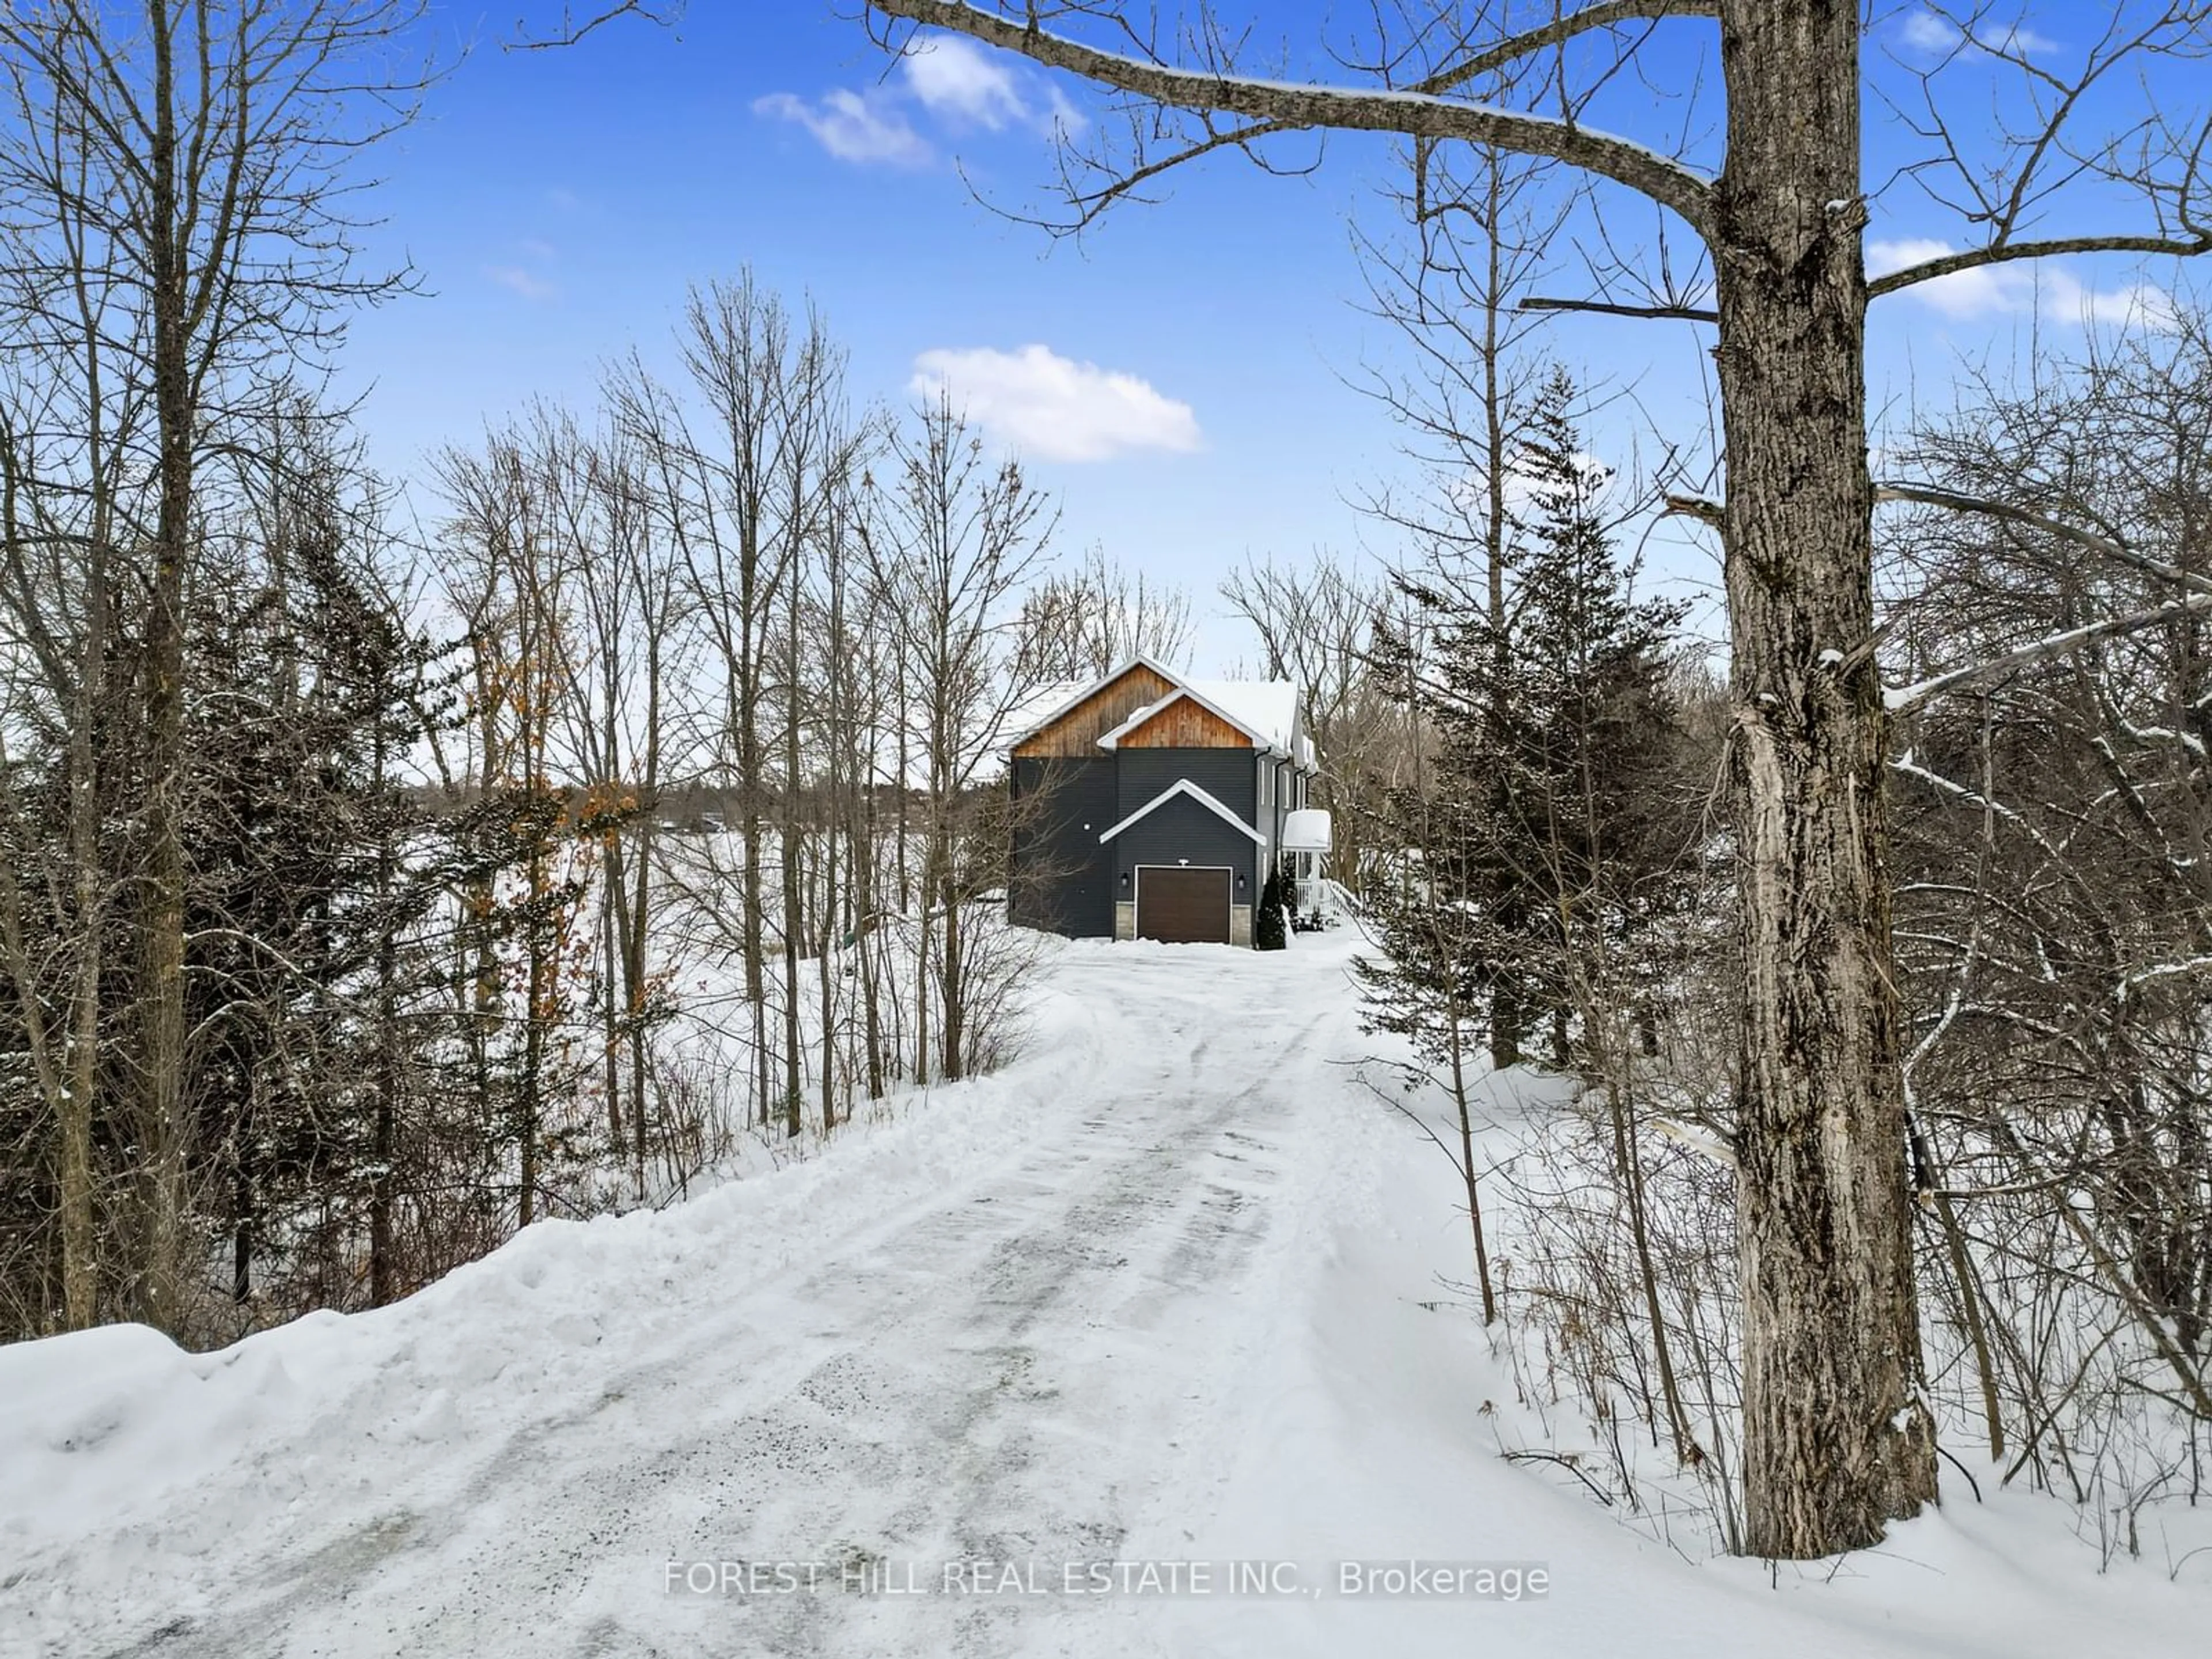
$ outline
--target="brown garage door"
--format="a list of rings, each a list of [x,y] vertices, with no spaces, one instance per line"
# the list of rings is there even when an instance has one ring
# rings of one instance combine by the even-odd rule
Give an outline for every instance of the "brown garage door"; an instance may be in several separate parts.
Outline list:
[[[1228,942],[1231,871],[1222,868],[1190,868],[1176,866],[1143,866],[1139,871],[1137,933],[1142,938],[1168,942]]]

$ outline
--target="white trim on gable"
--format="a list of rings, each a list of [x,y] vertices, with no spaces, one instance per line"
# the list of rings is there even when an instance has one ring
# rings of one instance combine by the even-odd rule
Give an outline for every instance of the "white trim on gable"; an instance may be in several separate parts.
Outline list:
[[[1186,795],[1218,816],[1257,844],[1265,845],[1265,837],[1261,831],[1243,821],[1218,799],[1188,780],[1181,780],[1098,836],[1101,843],[1105,843],[1179,795]]]
[[[1266,736],[1188,687],[1178,685],[1175,691],[1141,709],[1098,739],[1098,747],[1117,750],[1120,739],[1180,700],[1189,700],[1252,740],[1255,751],[1270,755],[1279,755]]]
[[[1139,727],[1158,713],[1187,695],[1182,688],[1178,687],[1157,702],[1142,706],[1118,726],[1103,735],[1097,741],[1099,748],[1115,749],[1121,738]]]

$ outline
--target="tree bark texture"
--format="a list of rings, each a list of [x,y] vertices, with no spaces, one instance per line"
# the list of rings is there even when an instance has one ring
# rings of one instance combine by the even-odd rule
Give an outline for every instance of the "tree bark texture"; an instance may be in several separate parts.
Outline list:
[[[1898,1006],[1891,957],[1881,690],[1872,650],[1871,488],[1867,461],[1856,0],[1733,0],[1722,9],[1729,160],[1717,189],[1714,230],[1728,489],[1723,525],[1735,722],[1730,769],[1747,972],[1738,1098],[1739,1220],[1744,1280],[1745,1548],[1753,1554],[1804,1558],[1877,1543],[1887,1520],[1911,1516],[1936,1494],[1933,1428],[1923,1400],[1906,1182]]]

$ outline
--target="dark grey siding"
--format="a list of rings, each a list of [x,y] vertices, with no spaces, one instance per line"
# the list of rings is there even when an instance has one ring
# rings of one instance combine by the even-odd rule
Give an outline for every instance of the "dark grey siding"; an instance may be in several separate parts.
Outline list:
[[[1016,758],[1012,772],[1013,823],[1008,918],[1015,923],[1078,937],[1111,937],[1114,932],[1115,872],[1113,850],[1098,838],[1119,819],[1115,760],[1109,757],[1093,760]]]
[[[1250,839],[1188,796],[1179,796],[1122,832],[1114,841],[1118,896],[1127,898],[1135,895],[1135,868],[1140,865],[1226,866],[1236,872],[1231,884],[1231,903],[1248,905],[1255,902],[1258,849]],[[1249,772],[1250,757],[1245,753],[1238,763]],[[1208,787],[1202,780],[1193,779],[1201,788]]]
[[[1116,896],[1126,900],[1134,896],[1134,868],[1139,864],[1227,865],[1237,873],[1232,886],[1232,904],[1255,904],[1262,872],[1259,847],[1188,797],[1180,797],[1118,836],[1115,845]],[[1252,749],[1130,749],[1120,751],[1120,817],[1127,817],[1181,781],[1188,780],[1256,829],[1257,755]]]
[[[1258,827],[1255,816],[1257,787],[1256,754],[1249,749],[1133,749],[1119,751],[1120,778],[1118,820],[1136,811],[1178,781],[1186,779],[1213,797],[1245,822]]]

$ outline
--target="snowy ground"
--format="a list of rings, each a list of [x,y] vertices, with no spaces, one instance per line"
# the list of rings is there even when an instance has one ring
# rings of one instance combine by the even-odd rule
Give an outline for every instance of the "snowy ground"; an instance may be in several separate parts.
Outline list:
[[[406,1304],[368,1316],[313,1318],[204,1357],[130,1327],[0,1350],[0,1655],[884,1655],[1626,1656],[2203,1654],[2212,1619],[2212,1563],[2121,1562],[2105,1576],[2055,1503],[1959,1493],[1877,1551],[1811,1569],[1686,1559],[1599,1508],[1558,1470],[1498,1458],[1522,1418],[1472,1322],[1433,1301],[1465,1249],[1448,1165],[1347,1075],[1362,1050],[1342,931],[1273,957],[1205,947],[1074,945],[1054,956],[1028,1059],[842,1137],[820,1158],[723,1187],[670,1212],[541,1226]],[[1547,1594],[1411,1599],[1341,1595],[1341,1561],[1540,1564]],[[1275,1595],[1236,1594],[1229,1561],[1256,1562]]]

